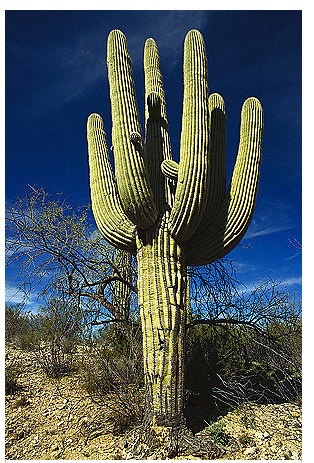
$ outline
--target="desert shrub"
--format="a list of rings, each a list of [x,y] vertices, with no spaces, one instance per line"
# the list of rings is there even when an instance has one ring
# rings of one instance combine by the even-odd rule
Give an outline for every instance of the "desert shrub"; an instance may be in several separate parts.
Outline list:
[[[51,377],[57,377],[72,372],[75,368],[74,353],[81,338],[81,322],[79,314],[74,305],[70,303],[52,299],[45,307],[41,307],[38,314],[32,317],[32,327],[34,335],[35,353],[36,360],[45,373]]]
[[[113,432],[118,434],[124,430],[140,422],[143,416],[144,384],[141,335],[139,328],[130,329],[126,327],[123,332],[124,345],[122,350],[115,336],[116,330],[112,327],[100,330],[94,337],[91,342],[86,345],[79,369],[82,386],[92,398],[96,402],[104,407],[102,415],[110,425]]]
[[[295,399],[300,396],[302,388],[302,344],[301,319],[297,319],[292,327],[290,323],[274,322],[268,324],[265,337],[256,334],[252,337],[250,349],[248,353],[251,361],[251,370],[264,375],[271,384],[270,392],[265,396],[269,402],[288,402]]]
[[[240,403],[249,401],[259,403],[280,403],[293,400],[300,394],[301,388],[301,323],[298,319],[293,326],[283,323],[271,323],[265,326],[263,332],[244,326],[197,326],[190,329],[187,338],[187,383],[188,395],[187,404],[194,407],[200,402],[210,404],[208,412],[210,418],[215,418],[215,414],[219,414],[235,407]]]
[[[218,420],[215,422],[211,422],[209,427],[205,429],[213,439],[220,444],[225,446],[228,445],[229,439],[229,435],[225,432],[224,427],[224,425]]]
[[[15,362],[11,362],[5,366],[5,394],[13,394],[19,390],[20,389],[19,385],[17,381],[18,378],[22,372],[22,369],[20,364]]]
[[[6,304],[5,309],[5,338],[6,342],[12,342],[16,346],[24,350],[31,350],[34,346],[34,333],[31,325],[30,318],[30,312],[27,312],[22,304]]]

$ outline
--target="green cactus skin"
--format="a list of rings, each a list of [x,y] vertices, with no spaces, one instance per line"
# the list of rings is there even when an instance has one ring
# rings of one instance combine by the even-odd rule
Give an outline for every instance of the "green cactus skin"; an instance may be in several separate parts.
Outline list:
[[[205,46],[202,36],[198,31],[192,30],[187,34],[184,45],[184,91],[183,104],[182,127],[180,149],[180,159],[177,188],[174,202],[169,221],[169,230],[178,241],[185,242],[196,232],[205,210],[208,199],[209,167],[208,162],[209,136],[209,118],[207,72],[207,64]]]
[[[231,181],[227,192],[223,194],[223,186],[221,182],[225,182],[225,166],[223,161],[220,161],[217,155],[217,163],[213,165],[213,174],[221,170],[221,181],[212,182],[212,199],[208,204],[208,208],[211,214],[207,223],[199,233],[191,239],[186,249],[187,265],[203,265],[222,258],[234,248],[243,238],[251,221],[254,212],[260,171],[262,134],[263,130],[263,113],[261,105],[257,98],[249,98],[243,103],[241,117],[240,140],[238,154]],[[217,151],[224,159],[225,144],[218,140],[219,134],[224,132],[223,128],[216,127],[216,136]],[[224,118],[219,116],[218,125],[224,125]],[[220,210],[216,206],[219,201],[220,197]],[[214,158],[215,153],[211,153],[210,158]],[[214,178],[219,179],[218,174]]]
[[[135,144],[131,142],[130,134],[138,133],[138,145],[143,146],[140,123],[136,100],[130,60],[125,36],[118,30],[113,30],[108,36],[107,56],[108,76],[110,87],[110,94],[113,126],[112,127],[112,140],[114,151],[116,182],[123,209],[128,218],[139,228],[146,229],[153,225],[157,218],[157,212],[148,180],[144,151],[136,149]]]
[[[178,172],[179,166],[175,161],[171,160],[164,160],[161,164],[161,170],[164,175],[168,178],[175,180],[179,179],[178,178]]]
[[[151,401],[150,411],[155,418],[157,423],[161,424],[180,417],[183,405],[183,375],[186,309],[185,299],[186,283],[184,256],[181,248],[169,233],[167,222],[169,213],[165,213],[163,219],[154,226],[146,235],[147,244],[138,240],[137,248],[138,274],[138,300],[141,316],[143,336],[144,367],[149,400]]]
[[[135,236],[136,226],[128,219],[123,210],[111,167],[102,118],[97,114],[91,114],[88,119],[87,128],[87,136],[89,151],[90,177],[90,183],[92,202],[92,208],[96,223],[100,231],[106,238],[110,237],[109,242],[118,248],[134,252],[135,250]]]
[[[165,211],[171,209],[173,204],[174,199],[173,192],[175,188],[175,184],[170,178],[165,180],[160,167],[164,160],[171,161],[172,157],[168,123],[167,119],[165,97],[160,67],[160,60],[156,43],[153,39],[149,38],[145,43],[144,52],[145,95],[145,114],[146,132],[145,145],[148,167],[149,179],[152,189],[159,216],[163,215]]]
[[[144,51],[145,95],[145,143],[142,137],[126,40],[121,31],[113,30],[108,37],[108,68],[113,124],[112,135],[114,150],[116,180],[112,174],[101,117],[93,113],[88,120],[88,138],[92,205],[97,225],[106,239],[115,246],[136,253],[138,268],[138,297],[142,325],[144,362],[147,393],[148,416],[152,423],[171,426],[182,420],[183,402],[185,335],[186,316],[189,309],[189,283],[186,266],[207,264],[223,257],[235,247],[244,236],[253,215],[259,178],[263,124],[263,115],[260,103],[256,98],[249,98],[242,107],[239,150],[230,186],[226,192],[226,142],[225,107],[222,97],[216,93],[208,95],[206,53],[202,35],[194,29],[187,34],[184,47],[184,93],[179,165],[172,159],[171,148],[158,49],[153,38],[146,41]]]

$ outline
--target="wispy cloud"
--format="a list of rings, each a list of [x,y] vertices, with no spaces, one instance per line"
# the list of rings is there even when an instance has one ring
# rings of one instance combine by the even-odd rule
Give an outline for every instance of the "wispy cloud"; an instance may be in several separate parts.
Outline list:
[[[5,290],[5,302],[11,304],[25,304],[25,309],[33,311],[31,312],[36,312],[41,304],[39,302],[37,299],[37,295],[35,296],[31,294],[27,294],[20,290],[19,287],[8,285]]]
[[[244,274],[250,272],[250,273],[255,271],[257,267],[250,262],[245,262],[236,260],[232,262],[232,264],[233,266],[237,275],[240,274]]]
[[[19,288],[15,287],[7,287],[5,291],[5,302],[8,302],[14,304],[18,304],[23,303],[25,298],[25,294],[20,291]]]
[[[105,22],[87,34],[74,37],[70,42],[57,45],[53,44],[46,46],[41,45],[30,47],[7,42],[6,45],[8,56],[14,57],[17,66],[22,70],[26,64],[27,72],[32,72],[34,76],[43,75],[40,85],[35,85],[22,95],[25,104],[28,108],[27,116],[30,117],[51,109],[55,109],[61,105],[79,97],[93,85],[101,80],[105,81],[106,73],[105,59],[106,41],[109,31],[115,27],[119,27],[119,20],[117,25]],[[210,19],[210,12],[200,11],[165,11],[161,14],[148,10],[141,13],[142,19],[134,26],[125,32],[131,57],[133,69],[142,69],[144,43],[147,38],[153,37],[159,46],[162,61],[166,66],[168,73],[182,58],[184,37],[190,28],[197,28],[202,29]],[[26,104],[29,100],[30,104]]]
[[[41,47],[43,46],[30,47],[18,46],[11,43],[6,43],[7,52],[15,57],[22,70],[27,60],[32,73],[36,76],[40,72],[47,80],[41,79],[40,84],[31,88],[20,97],[24,100],[24,105],[28,107],[27,116],[30,117],[35,116],[44,111],[48,111],[57,107],[77,97],[84,91],[88,90],[90,86],[104,75],[104,64],[103,56],[99,56],[95,51],[94,37],[92,36],[79,41],[56,47]],[[27,105],[28,100],[33,103]],[[53,78],[49,78],[52,74]]]
[[[288,285],[290,286],[295,285],[301,285],[302,283],[302,277],[290,277],[286,278],[280,282],[282,286],[283,285],[285,286]]]
[[[252,220],[252,224],[245,237],[247,239],[251,239],[260,236],[270,235],[276,233],[284,231],[290,229],[295,228],[295,225],[287,225],[277,226],[279,227],[273,226],[263,227],[263,224],[258,221],[259,220],[254,220],[254,223]]]
[[[126,34],[130,51],[132,54],[132,64],[142,66],[143,52],[144,42],[147,38],[151,37],[155,39],[161,56],[161,65],[164,60],[167,64],[167,73],[179,62],[181,63],[183,54],[183,44],[186,33],[192,28],[202,30],[211,18],[210,12],[206,11],[188,10],[190,11],[180,10],[174,11],[164,11],[162,16],[161,14],[153,16],[149,11],[145,12],[145,19],[139,28],[134,28],[131,33]]]
[[[294,254],[290,256],[285,258],[285,260],[291,260],[301,256],[301,252],[299,252],[301,251],[297,252]]]
[[[277,278],[273,280],[276,285],[278,285],[278,287],[282,289],[286,288],[287,290],[291,289],[292,286],[298,286],[302,285],[302,277],[300,276],[289,276],[291,277],[286,277],[282,279],[281,278]],[[242,283],[239,289],[244,292],[246,293],[250,293],[256,290],[260,285],[260,284],[265,283],[261,279],[260,282],[246,282],[243,287]],[[271,285],[268,286],[271,287]]]
[[[270,235],[295,228],[297,225],[293,220],[292,207],[281,200],[274,200],[272,203],[264,202],[255,213],[254,217],[244,239],[248,240],[260,236]]]

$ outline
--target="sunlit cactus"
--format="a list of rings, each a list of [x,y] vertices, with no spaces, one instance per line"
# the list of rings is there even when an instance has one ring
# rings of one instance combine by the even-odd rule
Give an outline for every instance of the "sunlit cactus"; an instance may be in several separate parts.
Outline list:
[[[226,191],[226,147],[225,108],[222,96],[208,93],[207,65],[204,41],[200,32],[193,30],[187,34],[184,46],[184,90],[180,152],[180,162],[176,163],[172,157],[164,93],[157,45],[151,38],[146,41],[144,52],[145,94],[145,140],[142,135],[126,39],[122,32],[113,29],[108,38],[107,60],[112,114],[112,139],[115,167],[115,179],[111,168],[102,118],[94,113],[88,119],[88,140],[92,205],[96,222],[105,239],[116,247],[136,253],[138,272],[138,299],[142,323],[145,376],[147,391],[147,419],[160,426],[174,426],[182,423],[184,372],[185,334],[187,290],[187,266],[207,264],[225,256],[242,240],[252,218],[258,186],[263,126],[263,115],[260,102],[255,98],[248,98],[242,107],[239,152],[230,185]]]

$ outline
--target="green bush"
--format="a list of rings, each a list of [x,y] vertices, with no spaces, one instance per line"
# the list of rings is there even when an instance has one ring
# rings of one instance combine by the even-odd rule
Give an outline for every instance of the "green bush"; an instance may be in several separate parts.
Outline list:
[[[16,346],[24,350],[30,350],[34,348],[34,334],[30,319],[30,312],[26,312],[23,304],[6,304],[5,309],[5,338],[6,342],[12,342]]]
[[[125,344],[122,351],[115,338],[115,330],[111,328],[105,328],[98,332],[91,343],[85,347],[79,367],[79,373],[82,387],[86,390],[93,400],[104,406],[106,419],[110,424],[113,432],[118,434],[127,428],[141,422],[143,416],[144,388],[144,382],[141,339],[140,333],[129,330],[124,331]],[[110,403],[110,408],[108,413],[108,403]]]
[[[18,391],[20,387],[17,381],[18,378],[22,372],[22,369],[20,364],[16,363],[11,363],[5,366],[5,394],[13,394]]]
[[[229,439],[229,435],[224,431],[224,427],[222,423],[218,421],[211,423],[209,427],[208,426],[207,431],[214,440],[224,446],[228,445]]]
[[[38,314],[34,315],[31,322],[34,335],[35,355],[38,363],[45,373],[50,377],[58,377],[72,372],[75,368],[74,358],[73,355],[81,338],[81,321],[76,307],[69,302],[64,302],[53,298],[45,307],[41,307]]]

